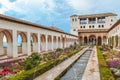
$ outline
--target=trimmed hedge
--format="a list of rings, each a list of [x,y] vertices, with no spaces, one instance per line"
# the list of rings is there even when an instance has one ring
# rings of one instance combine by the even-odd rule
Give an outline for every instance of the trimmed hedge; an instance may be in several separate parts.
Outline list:
[[[64,57],[55,59],[56,60],[49,61],[44,64],[38,66],[30,70],[28,70],[18,75],[13,76],[7,79],[8,80],[32,80],[36,77],[47,71],[53,67],[57,65],[69,57],[70,57],[80,51],[82,48],[80,48],[80,49],[72,51],[71,53],[67,54],[67,56],[65,55]]]
[[[103,56],[101,51],[100,50],[98,46],[97,48],[97,52],[99,65],[100,74],[101,80],[115,80],[112,73],[111,74],[111,70],[107,67],[109,66],[107,65],[105,60]]]

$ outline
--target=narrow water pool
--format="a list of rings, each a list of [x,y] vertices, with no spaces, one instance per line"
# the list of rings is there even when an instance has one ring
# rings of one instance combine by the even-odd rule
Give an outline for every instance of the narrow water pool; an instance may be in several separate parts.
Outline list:
[[[81,80],[83,75],[88,62],[88,60],[90,56],[91,50],[87,50],[74,64],[72,66],[60,79],[61,80]]]

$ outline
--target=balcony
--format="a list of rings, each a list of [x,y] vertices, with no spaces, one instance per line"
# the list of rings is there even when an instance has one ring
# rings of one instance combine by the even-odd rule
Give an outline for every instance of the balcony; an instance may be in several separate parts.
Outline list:
[[[96,21],[89,21],[89,24],[96,24]]]
[[[87,22],[80,22],[80,24],[87,24]]]
[[[98,23],[105,23],[105,21],[98,21]]]

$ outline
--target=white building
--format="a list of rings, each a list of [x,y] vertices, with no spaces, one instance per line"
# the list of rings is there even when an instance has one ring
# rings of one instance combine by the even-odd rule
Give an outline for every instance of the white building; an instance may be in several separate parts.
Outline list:
[[[108,31],[108,37],[109,41],[108,39],[109,44],[113,46],[115,48],[119,48],[120,50],[120,18]]]
[[[101,14],[96,14],[82,15],[74,15],[70,16],[71,29],[70,32],[71,34],[78,35],[78,30],[83,30],[88,29],[86,30],[91,29],[109,29],[118,19],[117,18],[117,14],[111,13],[103,13]]]
[[[53,51],[58,48],[65,48],[71,46],[69,45],[74,45],[75,41],[77,44],[78,38],[78,37],[72,34],[67,33],[60,30],[56,30],[58,29],[53,27],[51,28],[37,24],[22,20],[14,18],[0,14],[0,56],[14,57],[18,57],[22,55],[31,55],[32,52],[37,52],[41,54],[43,52]],[[19,47],[17,42],[18,40],[18,36],[21,36],[22,38],[22,45],[20,46]],[[5,35],[7,41],[7,45],[5,48],[3,45],[3,41]],[[31,37],[33,40],[33,45],[31,45]]]

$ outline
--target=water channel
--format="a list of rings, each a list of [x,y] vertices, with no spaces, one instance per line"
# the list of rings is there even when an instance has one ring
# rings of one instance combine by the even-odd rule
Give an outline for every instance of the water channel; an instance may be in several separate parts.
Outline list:
[[[91,50],[87,50],[74,64],[72,66],[60,79],[61,80],[81,80],[83,75],[88,62],[88,60],[90,56]]]

